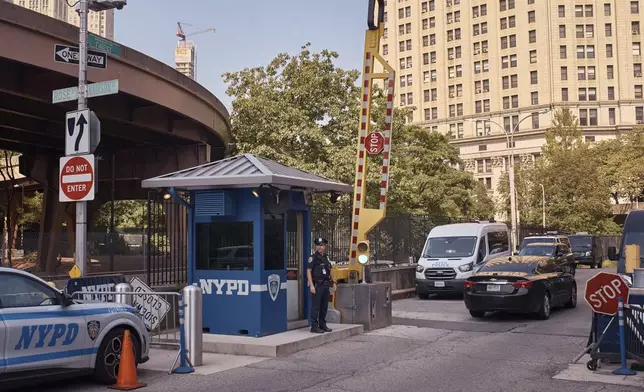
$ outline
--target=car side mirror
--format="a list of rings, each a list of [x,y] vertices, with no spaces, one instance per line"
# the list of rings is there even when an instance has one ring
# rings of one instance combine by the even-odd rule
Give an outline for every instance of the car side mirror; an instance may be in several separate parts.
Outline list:
[[[613,261],[617,261],[618,259],[617,253],[616,251],[616,247],[612,246],[608,248],[608,256],[609,260]]]
[[[67,293],[63,293],[62,296],[62,306],[65,307],[72,305],[74,302],[72,295],[71,295]]]

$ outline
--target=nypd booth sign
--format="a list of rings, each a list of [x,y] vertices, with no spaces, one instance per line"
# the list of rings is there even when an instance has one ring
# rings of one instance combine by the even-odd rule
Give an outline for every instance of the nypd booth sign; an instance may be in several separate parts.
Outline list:
[[[276,274],[269,275],[265,284],[250,284],[248,280],[228,279],[200,279],[198,284],[193,285],[200,286],[204,295],[248,296],[252,293],[259,293],[267,291],[272,301],[277,301],[280,291],[287,289],[287,282],[281,282],[281,276]]]

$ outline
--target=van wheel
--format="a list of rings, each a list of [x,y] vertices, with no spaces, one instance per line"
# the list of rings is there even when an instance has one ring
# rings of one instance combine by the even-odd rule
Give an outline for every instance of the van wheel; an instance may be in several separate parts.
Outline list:
[[[112,385],[116,383],[119,368],[125,328],[115,328],[105,335],[102,341],[97,354],[95,366],[95,376],[99,382],[108,385]],[[137,338],[133,332],[131,335],[135,352],[134,356],[137,367],[138,366],[140,355],[140,344]]]
[[[470,310],[469,312],[472,317],[477,318],[483,318],[485,316],[485,312],[483,311],[478,311]]]
[[[417,297],[422,300],[426,300],[429,299],[429,294],[423,293],[419,293],[418,292]]]

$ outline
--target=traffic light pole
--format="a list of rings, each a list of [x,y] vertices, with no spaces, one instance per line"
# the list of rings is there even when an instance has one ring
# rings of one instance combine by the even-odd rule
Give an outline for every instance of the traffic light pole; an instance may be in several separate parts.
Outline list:
[[[89,0],[80,0],[79,17],[80,15],[79,53],[78,110],[87,109],[87,68],[88,40],[88,4]],[[76,258],[75,262],[80,270],[82,276],[86,276],[87,250],[87,201],[76,202],[76,219],[75,252]]]

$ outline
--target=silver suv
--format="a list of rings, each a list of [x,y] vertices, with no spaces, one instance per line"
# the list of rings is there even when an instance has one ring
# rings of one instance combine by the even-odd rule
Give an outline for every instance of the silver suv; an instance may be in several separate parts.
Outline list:
[[[531,243],[561,243],[566,245],[569,249],[571,246],[570,242],[567,236],[563,235],[560,235],[555,232],[548,232],[546,235],[532,236],[525,237],[522,241],[519,250],[523,249],[527,245]]]

